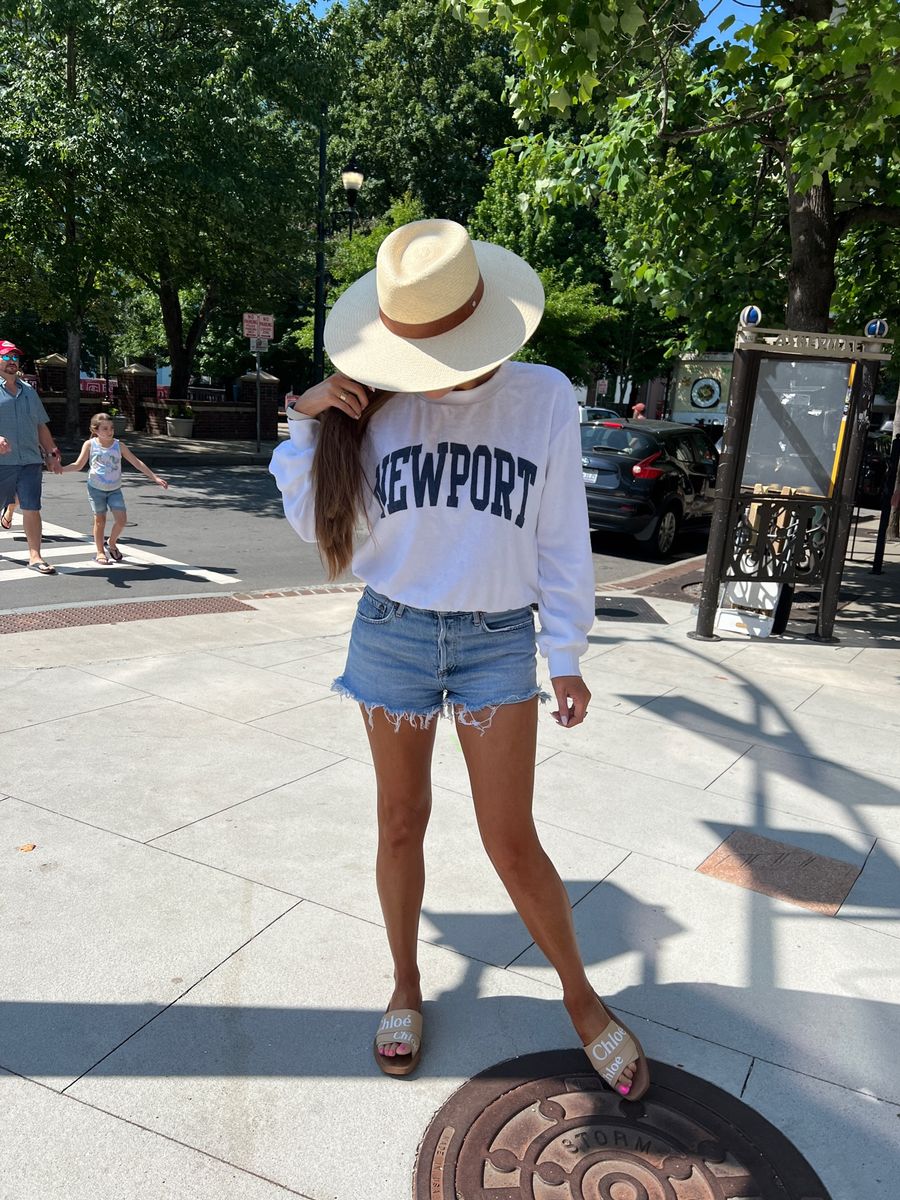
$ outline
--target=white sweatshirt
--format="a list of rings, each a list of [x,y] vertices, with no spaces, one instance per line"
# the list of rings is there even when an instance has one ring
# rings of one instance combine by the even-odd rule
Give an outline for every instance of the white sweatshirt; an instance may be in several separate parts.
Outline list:
[[[577,675],[594,617],[594,578],[582,468],[578,408],[570,381],[551,367],[508,361],[485,384],[431,401],[418,394],[396,394],[369,421],[362,447],[362,461],[370,489],[366,511],[372,532],[364,531],[352,559],[352,571],[376,591],[411,607],[439,611],[504,611],[538,602],[540,621],[538,647],[547,658],[550,676]],[[301,539],[315,541],[314,498],[311,471],[320,422],[298,416],[289,421],[290,439],[277,447],[269,467],[283,496],[284,512]]]

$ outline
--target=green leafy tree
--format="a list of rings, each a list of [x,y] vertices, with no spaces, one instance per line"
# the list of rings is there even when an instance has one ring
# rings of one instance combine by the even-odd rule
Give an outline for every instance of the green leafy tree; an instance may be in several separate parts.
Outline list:
[[[157,296],[176,395],[185,394],[196,350],[213,313],[224,304],[259,308],[297,287],[298,263],[309,253],[314,137],[323,65],[317,25],[305,0],[28,0],[0,5],[0,112],[6,137],[0,144],[0,222],[2,270],[15,284],[9,298],[68,325],[68,427],[77,422],[80,340],[89,321],[109,310],[110,275],[130,273]]]
[[[111,45],[104,6],[91,0],[34,0],[24,3],[0,3],[0,184],[0,261],[7,305],[36,311],[42,319],[65,327],[67,340],[67,429],[78,428],[81,339],[97,305],[103,302],[105,277],[118,249],[109,219],[123,184],[116,166],[122,139],[122,120],[116,104],[116,56]]]
[[[442,0],[350,0],[346,7],[336,4],[329,14],[341,91],[329,114],[329,161],[338,171],[355,155],[367,174],[360,200],[363,213],[385,213],[394,197],[409,194],[420,199],[426,216],[449,218],[465,223],[481,195],[491,164],[491,155],[516,129],[502,92],[512,65],[507,40],[493,32],[485,33],[455,19]],[[336,207],[342,204],[339,184],[335,183],[333,198]]]
[[[545,287],[546,311],[536,335],[518,356],[533,361],[544,361],[556,366],[577,382],[584,382],[592,395],[600,378],[642,382],[660,373],[674,330],[649,304],[618,295],[611,281],[606,232],[599,206],[580,197],[554,199],[555,190],[548,191],[544,160],[537,154],[497,153],[490,179],[469,228],[473,236],[501,244],[523,257],[540,272]]]
[[[136,11],[130,37],[140,44],[140,73],[123,98],[137,151],[131,161],[132,204],[121,208],[121,220],[130,231],[127,265],[158,297],[172,375],[172,396],[185,396],[197,350],[214,314],[224,307],[238,313],[243,306],[268,311],[297,286],[298,265],[309,252],[311,215],[314,201],[313,153],[322,61],[308,5],[277,0],[193,0],[173,5],[157,0]]]
[[[552,0],[527,0],[512,7],[494,0],[466,0],[475,17],[512,37],[525,72],[512,97],[522,120],[579,108],[586,128],[574,150],[547,138],[540,149],[558,191],[614,195],[621,224],[613,256],[619,277],[672,312],[688,315],[696,329],[730,304],[736,316],[737,291],[716,281],[733,262],[748,299],[779,292],[791,327],[825,330],[835,283],[835,260],[844,239],[863,226],[900,224],[900,13],[894,0],[763,0],[761,17],[719,46],[708,40],[686,48],[701,17],[697,4],[646,0],[599,0],[568,10],[564,20]]]

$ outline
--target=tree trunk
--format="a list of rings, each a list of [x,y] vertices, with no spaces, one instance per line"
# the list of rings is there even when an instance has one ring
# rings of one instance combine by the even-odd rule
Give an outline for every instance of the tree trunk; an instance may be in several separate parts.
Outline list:
[[[199,341],[206,329],[215,300],[213,287],[208,287],[198,312],[185,334],[179,290],[166,272],[167,263],[163,262],[161,266],[158,294],[172,373],[169,397],[174,400],[186,400],[193,367],[193,363]]]
[[[80,360],[82,331],[80,319],[69,323],[67,327],[66,404],[66,412],[65,429],[67,436],[75,438],[79,435],[80,415]]]
[[[791,247],[791,261],[788,274],[788,302],[786,324],[789,329],[813,332],[827,332],[830,304],[836,283],[834,265],[838,240],[831,185],[827,173],[819,185],[804,193],[796,192],[794,176],[788,161],[786,167]]]

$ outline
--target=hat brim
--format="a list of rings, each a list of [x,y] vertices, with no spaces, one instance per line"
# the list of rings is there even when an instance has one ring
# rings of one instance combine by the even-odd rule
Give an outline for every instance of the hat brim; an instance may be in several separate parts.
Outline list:
[[[325,324],[324,343],[332,362],[341,372],[360,382],[384,390],[414,392],[453,387],[497,367],[518,351],[535,332],[544,310],[544,292],[539,276],[526,262],[513,252],[491,243],[472,242],[485,285],[483,298],[474,313],[455,329],[431,338],[409,339],[390,332],[380,319],[375,269],[356,281],[337,299]]]

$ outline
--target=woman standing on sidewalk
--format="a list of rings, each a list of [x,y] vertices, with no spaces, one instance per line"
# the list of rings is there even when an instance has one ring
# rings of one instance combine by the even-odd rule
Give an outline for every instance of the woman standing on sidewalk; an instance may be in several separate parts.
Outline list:
[[[463,227],[448,221],[419,221],[393,231],[380,248],[376,268],[339,297],[326,324],[326,347],[340,372],[308,390],[289,406],[290,440],[276,449],[270,468],[283,494],[285,513],[300,537],[317,543],[331,578],[349,567],[367,583],[354,623],[345,671],[333,687],[361,704],[377,778],[378,845],[376,879],[394,966],[395,987],[375,1040],[375,1061],[387,1075],[409,1075],[421,1058],[422,1028],[417,936],[424,886],[423,841],[431,805],[430,767],[438,714],[453,715],[466,761],[482,843],[531,935],[559,974],[566,1009],[594,1067],[619,1093],[638,1100],[649,1084],[647,1064],[637,1040],[604,1007],[585,976],[564,885],[539,843],[532,816],[538,702],[533,601],[539,605],[541,629],[536,642],[548,661],[559,723],[570,729],[584,720],[590,695],[577,667],[594,617],[594,581],[583,483],[577,406],[570,382],[552,368],[507,361],[535,331],[544,308],[541,281],[522,259],[499,246],[471,242]]]

